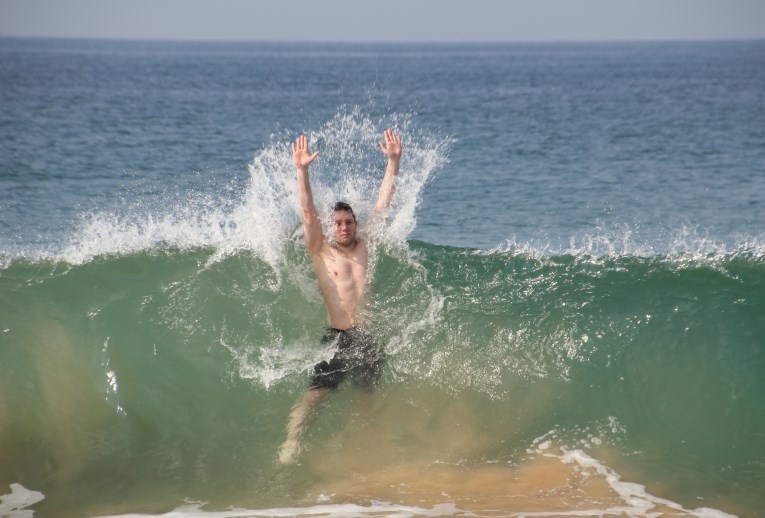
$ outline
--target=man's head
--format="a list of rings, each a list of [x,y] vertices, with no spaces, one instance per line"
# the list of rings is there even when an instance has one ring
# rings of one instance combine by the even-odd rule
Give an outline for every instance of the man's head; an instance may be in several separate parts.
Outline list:
[[[354,245],[356,240],[357,221],[355,215],[351,206],[344,202],[340,201],[334,205],[332,214],[334,225],[334,240],[340,247],[346,247]]]

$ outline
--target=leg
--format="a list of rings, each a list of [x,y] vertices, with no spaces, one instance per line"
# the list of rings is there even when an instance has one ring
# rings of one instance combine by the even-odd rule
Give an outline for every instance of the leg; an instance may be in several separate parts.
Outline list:
[[[378,387],[382,374],[385,358],[383,350],[372,337],[364,331],[358,330],[354,330],[354,363],[351,375],[355,385],[359,388],[368,393],[372,393]]]
[[[283,464],[291,464],[296,462],[300,449],[300,439],[302,435],[311,423],[315,417],[315,410],[327,397],[333,391],[328,388],[313,388],[306,391],[301,400],[293,407],[287,428],[287,438],[280,449],[279,456],[279,461]]]
[[[309,388],[304,394],[301,400],[293,407],[287,427],[287,438],[279,450],[279,461],[283,464],[290,464],[296,462],[301,449],[300,440],[302,435],[309,426],[315,417],[315,410],[327,397],[331,392],[335,390],[345,377],[345,363],[337,352],[331,360],[321,362],[314,367],[313,376]],[[343,336],[344,332],[332,329],[328,329],[321,341],[322,346],[337,339],[339,335]]]

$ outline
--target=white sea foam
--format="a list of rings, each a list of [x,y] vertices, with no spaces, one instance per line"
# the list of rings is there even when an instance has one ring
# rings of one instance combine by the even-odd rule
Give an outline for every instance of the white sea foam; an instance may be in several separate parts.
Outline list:
[[[622,482],[623,492],[629,500],[626,505],[599,509],[584,509],[568,511],[536,511],[503,513],[497,509],[487,513],[464,510],[450,503],[439,504],[430,508],[398,505],[385,502],[376,502],[368,506],[353,504],[322,504],[313,506],[263,509],[232,509],[224,511],[208,511],[200,510],[203,504],[182,506],[170,512],[156,515],[138,514],[130,514],[103,516],[92,518],[230,518],[267,516],[272,517],[316,516],[329,516],[345,518],[356,518],[382,516],[394,518],[456,516],[465,517],[506,517],[511,518],[573,516],[589,517],[604,516],[626,516],[656,518],[667,514],[650,511],[659,503],[673,510],[673,515],[690,516],[701,518],[735,518],[735,516],[711,508],[702,508],[687,510],[675,503],[654,497],[640,490],[641,486],[630,489],[626,489],[629,484]]]
[[[554,516],[602,516],[606,515],[658,517],[667,514],[661,508],[671,509],[674,515],[695,516],[701,518],[735,518],[735,516],[715,509],[707,508],[687,509],[676,502],[650,494],[644,485],[632,482],[624,481],[616,471],[579,449],[571,449],[558,444],[558,430],[551,430],[533,440],[529,453],[557,458],[565,464],[574,464],[595,474],[605,480],[614,493],[619,496],[623,504],[604,509],[581,511],[555,512]],[[609,417],[609,426],[616,433],[623,433],[623,428],[614,417]],[[552,513],[524,513],[520,516],[550,516]],[[600,439],[592,444],[603,443],[600,437],[592,438]]]
[[[734,515],[710,508],[701,508],[690,510],[675,502],[650,494],[643,485],[622,480],[620,475],[610,468],[580,450],[565,450],[560,458],[563,463],[574,463],[584,468],[589,468],[605,479],[613,491],[619,495],[624,502],[624,505],[603,510],[603,514],[607,514],[635,516],[660,516],[665,513],[656,511],[657,506],[663,506],[679,513],[702,518],[734,518]]]
[[[190,518],[229,518],[266,516],[270,517],[325,516],[348,518],[378,516],[382,515],[393,518],[403,518],[423,516],[478,516],[458,510],[453,504],[441,504],[428,508],[396,505],[383,502],[378,502],[368,506],[363,506],[355,504],[325,504],[303,507],[260,509],[232,509],[224,511],[206,511],[200,510],[204,503],[185,505],[167,513],[158,515],[130,514],[95,517],[94,518]]]
[[[735,516],[715,509],[705,507],[689,509],[671,500],[653,495],[641,484],[624,481],[616,471],[579,449],[569,449],[556,445],[558,432],[551,430],[533,441],[529,453],[559,460],[562,465],[575,465],[579,467],[579,477],[598,477],[605,481],[620,502],[613,506],[588,508],[580,503],[575,505],[576,509],[560,510],[556,504],[554,509],[529,511],[506,511],[496,508],[486,511],[471,511],[461,508],[453,502],[446,501],[431,507],[410,506],[381,501],[375,501],[368,505],[360,505],[352,503],[324,503],[337,496],[318,495],[317,505],[310,506],[261,509],[230,509],[222,511],[204,511],[205,502],[190,502],[167,513],[155,515],[137,514],[125,514],[98,518],[231,518],[251,516],[313,516],[368,517],[372,516],[403,517],[425,516],[512,517],[579,516],[583,517],[606,516],[628,516],[654,518],[662,516],[692,516],[700,518],[735,518]],[[444,493],[445,501],[450,498]]]
[[[15,246],[0,252],[0,269],[5,269],[18,259],[30,261],[60,261],[72,264],[84,264],[100,256],[131,254],[149,250],[210,248],[214,250],[211,260],[216,261],[242,250],[250,250],[276,268],[284,259],[284,244],[300,226],[300,211],[290,147],[294,134],[273,135],[271,144],[258,151],[248,166],[249,180],[244,187],[230,186],[220,192],[190,192],[178,198],[156,200],[113,209],[81,214],[75,227],[59,245],[51,244]],[[411,114],[395,114],[374,120],[357,108],[343,110],[317,130],[308,132],[311,149],[317,149],[322,153],[310,170],[315,203],[324,217],[325,230],[329,232],[330,208],[338,198],[349,202],[363,221],[371,214],[386,162],[377,146],[384,128],[393,127],[401,134],[405,149],[396,193],[384,227],[377,237],[386,243],[401,247],[414,230],[424,187],[447,162],[454,139],[414,128]],[[541,260],[558,255],[569,255],[594,261],[622,256],[641,257],[661,256],[673,261],[713,262],[736,256],[748,256],[760,260],[765,258],[765,235],[732,235],[723,240],[696,226],[688,224],[675,228],[648,231],[637,225],[599,221],[591,228],[577,233],[564,240],[541,235],[535,238],[520,240],[514,237],[495,247],[476,251],[481,254],[514,253]]]
[[[328,498],[321,494],[316,505],[310,506],[261,509],[232,508],[221,511],[202,510],[206,503],[190,501],[167,513],[155,514],[144,514],[130,513],[97,517],[102,518],[232,518],[252,516],[314,516],[363,517],[384,515],[391,517],[436,516],[505,516],[509,517],[552,516],[626,516],[657,517],[665,515],[668,509],[673,515],[694,516],[700,518],[735,518],[735,516],[722,511],[706,507],[687,509],[674,501],[653,495],[641,484],[624,481],[616,471],[579,449],[571,449],[557,445],[558,431],[551,430],[532,441],[529,453],[559,459],[562,464],[574,464],[582,468],[583,476],[597,476],[602,478],[623,503],[605,508],[581,509],[566,511],[556,510],[527,512],[521,511],[505,512],[494,510],[487,514],[460,509],[453,502],[445,502],[429,507],[409,506],[380,501],[365,505],[349,503],[324,503]],[[46,498],[41,492],[26,489],[21,484],[11,484],[11,494],[0,495],[0,516],[12,518],[32,518],[35,512],[27,508]]]
[[[331,208],[338,199],[350,203],[362,224],[362,231],[368,233],[373,246],[370,270],[375,270],[377,250],[382,246],[401,260],[421,269],[409,256],[405,243],[416,224],[416,212],[424,186],[437,170],[447,162],[451,139],[413,128],[410,115],[394,114],[375,120],[355,108],[342,111],[317,130],[308,132],[309,148],[321,152],[311,167],[310,174],[314,203],[322,216],[325,234],[331,234]],[[97,243],[96,232],[106,232],[108,242],[114,243],[114,250],[139,249],[160,243],[181,248],[211,246],[215,250],[209,261],[215,261],[244,249],[252,251],[271,266],[279,279],[286,276],[294,286],[314,285],[313,276],[308,283],[292,265],[285,263],[287,245],[301,229],[301,213],[289,140],[295,136],[281,135],[257,154],[249,167],[250,179],[247,191],[240,202],[224,213],[213,206],[206,206],[195,219],[191,217],[192,209],[181,209],[178,225],[174,224],[175,214],[158,226],[146,225],[124,229],[116,224],[98,224],[88,227],[83,243]],[[255,380],[267,388],[287,375],[308,369],[321,360],[332,356],[316,358],[317,350],[302,343],[285,344],[281,336],[271,336],[257,344],[245,344],[222,333],[221,344],[231,352],[241,377]],[[386,160],[379,147],[383,129],[393,127],[401,136],[404,150],[395,194],[390,208],[375,225],[364,225],[370,218],[385,170]],[[395,343],[404,343],[408,336],[435,318],[443,302],[432,292],[423,317],[405,328]],[[83,257],[93,257],[95,250],[80,248]],[[149,232],[142,236],[139,229],[145,229]],[[76,250],[69,255],[77,257]]]
[[[760,260],[765,259],[765,235],[757,236],[737,235],[726,241],[712,237],[706,232],[694,226],[683,226],[674,230],[669,230],[649,238],[641,234],[640,229],[626,225],[614,225],[601,222],[591,229],[570,237],[565,244],[553,244],[549,237],[543,236],[522,242],[514,238],[509,239],[499,246],[486,250],[477,250],[478,254],[510,253],[529,257],[538,260],[546,260],[552,256],[568,255],[596,262],[621,257],[640,257],[645,258],[660,257],[673,262],[692,262],[708,264],[738,256],[746,256]]]
[[[10,485],[11,493],[0,495],[0,517],[6,518],[32,518],[35,512],[27,508],[38,502],[42,501],[46,497],[43,493],[36,491],[27,489],[19,483],[14,483]]]
[[[249,180],[243,190],[230,185],[224,192],[190,192],[179,197],[159,197],[154,200],[80,215],[78,223],[61,245],[46,245],[6,251],[0,257],[0,266],[6,267],[19,258],[35,261],[61,261],[73,264],[82,264],[104,255],[121,255],[160,249],[178,249],[213,248],[213,262],[242,250],[251,250],[275,268],[284,259],[284,244],[300,224],[300,209],[290,144],[296,134],[273,135],[271,144],[258,151],[249,165]],[[315,203],[329,231],[330,209],[339,198],[350,203],[361,220],[366,220],[372,211],[385,168],[385,158],[378,146],[384,129],[392,127],[401,135],[404,148],[396,194],[384,229],[377,237],[389,243],[403,243],[416,226],[416,210],[421,198],[421,191],[436,170],[446,164],[452,139],[413,128],[411,114],[386,115],[374,120],[357,107],[344,109],[318,129],[307,133],[312,150],[320,150],[320,156],[311,167],[311,180]]]

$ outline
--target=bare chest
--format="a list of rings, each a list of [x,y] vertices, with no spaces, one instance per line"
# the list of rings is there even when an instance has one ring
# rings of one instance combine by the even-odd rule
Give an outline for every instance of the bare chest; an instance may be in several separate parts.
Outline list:
[[[342,254],[335,250],[329,250],[328,253],[322,254],[314,264],[319,281],[323,285],[335,285],[339,288],[351,289],[355,290],[362,289],[366,279],[367,269],[367,260],[366,247],[359,247],[351,254]]]

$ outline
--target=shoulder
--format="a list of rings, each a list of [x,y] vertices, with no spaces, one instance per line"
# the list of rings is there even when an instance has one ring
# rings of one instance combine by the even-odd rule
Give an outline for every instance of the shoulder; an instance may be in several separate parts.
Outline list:
[[[308,248],[308,253],[312,258],[316,258],[325,256],[333,254],[334,252],[333,248],[329,242],[326,237],[322,237],[321,243],[313,249]]]
[[[357,238],[356,246],[356,250],[365,252],[367,250],[368,246],[368,238],[364,236],[361,236]]]

